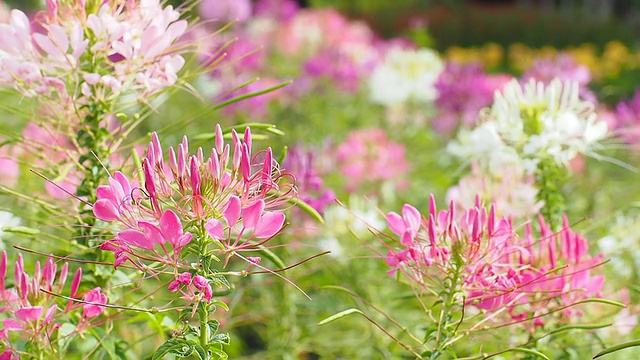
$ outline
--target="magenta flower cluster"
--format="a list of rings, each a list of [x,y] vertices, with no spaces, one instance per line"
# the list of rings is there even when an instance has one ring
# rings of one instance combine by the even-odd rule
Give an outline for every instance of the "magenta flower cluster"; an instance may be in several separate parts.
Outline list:
[[[389,274],[402,273],[420,289],[433,288],[443,278],[454,278],[454,291],[466,292],[466,304],[493,313],[507,313],[514,320],[534,327],[544,325],[543,316],[556,309],[566,316],[582,314],[579,310],[575,311],[570,307],[581,300],[599,296],[605,277],[591,275],[591,269],[604,262],[601,254],[595,257],[589,256],[587,241],[571,229],[566,219],[561,230],[555,233],[539,218],[539,236],[534,235],[531,224],[527,223],[522,237],[518,236],[508,218],[497,218],[493,205],[489,211],[479,203],[458,215],[452,206],[446,210],[436,211],[435,197],[431,196],[428,216],[424,216],[411,205],[405,204],[400,215],[391,211],[386,217],[389,228],[397,237],[397,245],[391,245],[386,257],[387,264],[391,267]]]

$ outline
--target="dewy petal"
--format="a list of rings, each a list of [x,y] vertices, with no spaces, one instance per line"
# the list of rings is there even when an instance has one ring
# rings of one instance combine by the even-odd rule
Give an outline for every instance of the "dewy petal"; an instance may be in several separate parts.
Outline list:
[[[221,240],[225,237],[224,234],[224,230],[222,225],[220,221],[215,219],[209,219],[205,225],[205,228],[208,233],[213,239],[217,240]]]
[[[278,212],[265,212],[260,218],[257,223],[254,230],[254,236],[258,238],[269,238],[275,235],[282,227],[284,223],[285,219],[284,213]]]

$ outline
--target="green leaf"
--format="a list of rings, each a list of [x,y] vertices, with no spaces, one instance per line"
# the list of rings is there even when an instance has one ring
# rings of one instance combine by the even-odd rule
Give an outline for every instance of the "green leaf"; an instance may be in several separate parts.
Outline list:
[[[635,339],[637,340],[634,340],[618,344],[611,347],[605,349],[595,355],[594,355],[593,359],[596,359],[603,356],[628,348],[640,346],[640,339]]]
[[[212,336],[216,334],[218,330],[219,326],[219,321],[215,320],[211,320],[207,322],[207,328],[208,326],[210,336]]]
[[[229,308],[227,304],[222,301],[218,300],[213,300],[210,304],[221,307],[227,311],[229,311]]]
[[[209,343],[219,343],[227,345],[231,344],[230,343],[230,339],[229,335],[225,333],[220,333],[222,334],[217,334],[210,339]]]
[[[262,246],[260,246],[260,248],[257,252],[262,254],[265,258],[269,259],[276,267],[281,269],[286,267],[286,266],[282,260],[274,253],[269,249]]]
[[[261,90],[241,95],[228,100],[221,103],[215,106],[213,110],[217,110],[234,103],[247,99],[271,92],[288,85],[293,82],[289,80],[268,88]]]
[[[191,341],[192,347],[193,345],[194,352],[200,360],[209,360],[207,353],[207,352],[201,345],[194,341]]]
[[[228,355],[222,349],[218,348],[214,345],[210,345],[209,350],[211,353],[212,359],[223,360],[224,360],[228,359]],[[217,359],[216,357],[217,355]]]
[[[324,224],[324,220],[320,214],[311,206],[305,202],[298,198],[289,198],[288,201],[291,204],[296,206],[309,215],[320,224]]]
[[[625,307],[627,306],[622,303],[610,300],[598,298],[591,298],[583,300],[582,300],[575,303],[572,305],[576,305],[588,303],[600,303],[617,307],[622,308],[627,308]]]
[[[503,354],[507,352],[517,352],[524,353],[537,356],[538,357],[546,360],[550,360],[551,359],[544,354],[538,351],[531,349],[517,347],[515,348],[511,348],[507,350],[492,354],[485,356],[482,360],[487,359]]]
[[[186,357],[192,354],[194,350],[192,344],[188,341],[184,339],[170,339],[160,346],[152,356],[152,360],[160,359],[166,355],[170,353],[182,357]]]
[[[365,314],[361,311],[357,309],[353,308],[351,308],[335,314],[319,322],[318,325],[324,325],[339,319],[346,316],[356,313],[361,315]]]

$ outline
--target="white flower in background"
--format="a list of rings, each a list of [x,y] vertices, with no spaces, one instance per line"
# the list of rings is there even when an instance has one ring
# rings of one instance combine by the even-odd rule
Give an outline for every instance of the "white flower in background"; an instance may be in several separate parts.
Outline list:
[[[612,267],[614,273],[624,278],[628,278],[634,275],[640,277],[640,214],[636,212],[629,214],[618,213],[615,217],[608,229],[608,234],[597,241],[600,249],[606,256],[611,261],[606,265]]]
[[[368,228],[383,229],[386,227],[386,222],[382,214],[377,209],[377,201],[369,199],[362,199],[353,194],[349,199],[348,205],[336,204],[329,206],[325,208],[324,217],[325,224],[322,228],[322,233],[319,237],[318,244],[321,249],[331,251],[331,256],[341,257],[345,253],[343,245],[346,239],[350,239],[354,236],[361,239],[370,234]]]
[[[527,173],[533,173],[540,159],[550,157],[559,165],[565,166],[579,154],[591,154],[597,143],[607,135],[607,124],[603,121],[598,121],[593,104],[579,98],[579,87],[577,82],[554,80],[547,86],[532,79],[523,85],[514,80],[507,84],[502,91],[496,91],[492,107],[484,110],[481,116],[482,124],[467,134],[461,134],[460,138],[449,145],[449,151],[456,156],[471,161],[475,160],[482,166],[491,169],[495,164],[495,158],[511,158],[515,154],[520,157]],[[491,129],[492,133],[488,135],[487,128]],[[481,142],[485,142],[484,146],[478,147]]]
[[[457,209],[461,211],[474,206],[478,193],[482,196],[481,200],[486,204],[494,204],[498,216],[514,217],[519,218],[534,217],[545,203],[537,199],[538,190],[535,188],[533,176],[525,176],[522,167],[514,166],[502,166],[499,170],[500,175],[494,175],[483,172],[476,166],[472,166],[472,173],[460,179],[457,185],[447,191],[446,198],[448,202],[453,202]]]
[[[440,74],[444,69],[444,64],[437,52],[429,49],[410,50],[400,49],[392,49],[387,54],[383,62],[378,65],[373,72],[369,84],[371,101],[387,106],[392,106],[412,101],[424,103],[434,101],[438,94],[434,85]]]
[[[12,213],[5,211],[0,211],[0,250],[4,249],[5,247],[4,243],[2,239],[6,233],[3,230],[4,227],[15,227],[20,225],[20,218],[16,217]]]
[[[472,130],[462,129],[458,135],[458,139],[450,142],[447,146],[447,151],[460,159],[464,159],[473,162],[479,163],[481,168],[491,170],[491,172],[498,176],[503,167],[520,166],[522,160],[515,149],[505,144],[499,133],[495,123],[487,122],[480,125]]]

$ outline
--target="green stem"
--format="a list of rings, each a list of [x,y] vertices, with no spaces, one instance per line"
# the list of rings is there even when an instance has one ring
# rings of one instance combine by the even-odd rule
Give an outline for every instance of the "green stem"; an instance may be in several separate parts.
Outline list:
[[[446,290],[446,294],[438,321],[438,328],[434,346],[434,350],[429,359],[436,359],[445,351],[449,344],[448,339],[456,334],[445,334],[446,328],[449,320],[451,311],[454,306],[455,297],[457,292],[457,288],[460,276],[460,269],[461,267],[456,264],[450,282],[450,286]]]
[[[558,231],[562,224],[562,217],[566,210],[566,200],[562,191],[562,187],[566,180],[566,170],[558,166],[551,158],[547,158],[540,161],[536,170],[535,179],[535,185],[538,190],[537,199],[540,201],[544,201],[544,205],[540,212],[548,223],[552,231]]]

